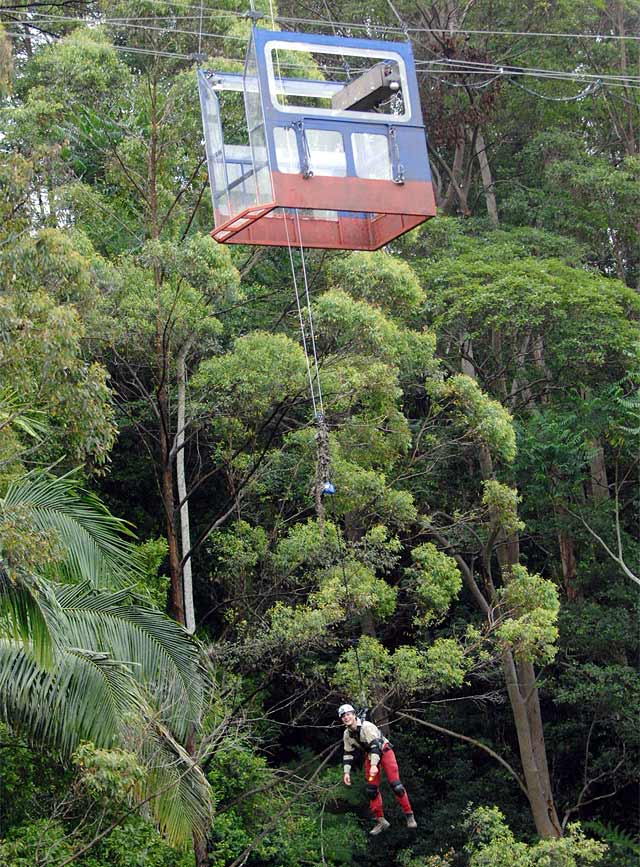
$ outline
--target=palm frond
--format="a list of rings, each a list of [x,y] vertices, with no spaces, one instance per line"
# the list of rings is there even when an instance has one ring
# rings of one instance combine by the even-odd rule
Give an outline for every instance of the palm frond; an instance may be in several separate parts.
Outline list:
[[[9,513],[13,510],[24,513],[25,506],[34,528],[40,531],[54,531],[64,555],[62,561],[54,565],[58,576],[68,580],[84,580],[96,587],[119,586],[132,581],[141,570],[133,544],[122,536],[134,536],[125,522],[113,516],[95,496],[82,490],[77,481],[68,475],[56,478],[38,471],[29,474],[10,485],[2,502],[3,509]]]
[[[155,820],[170,842],[176,845],[187,841],[194,835],[202,840],[211,824],[212,813],[211,790],[204,773],[182,746],[174,740],[164,726],[155,723],[152,736],[145,741],[143,752],[148,771],[146,783],[146,792],[154,795],[150,803]]]
[[[0,636],[21,643],[26,652],[30,652],[37,664],[44,668],[50,668],[54,659],[55,641],[52,629],[56,621],[54,612],[57,603],[49,585],[32,576],[17,570],[9,571],[0,560]]]
[[[32,655],[20,644],[0,639],[0,719],[24,736],[30,743],[47,746],[68,757],[82,740],[90,740],[98,746],[108,747],[123,740],[126,718],[140,718],[146,710],[146,703],[139,686],[126,668],[105,654],[87,651],[64,649],[59,652],[53,669],[49,671],[40,668]]]
[[[176,844],[183,843],[194,835],[203,837],[211,819],[211,789],[201,769],[173,737],[167,728],[155,719],[142,691],[128,667],[114,661],[108,654],[69,649],[60,651],[53,671],[43,671],[22,644],[0,639],[0,720],[25,737],[30,744],[51,748],[68,759],[81,742],[86,740],[104,748],[119,746],[136,750],[147,769],[147,776],[138,794],[141,799],[148,800],[153,818],[170,841]]]
[[[4,386],[0,388],[0,430],[8,425],[21,431],[32,438],[36,439],[45,435],[49,428],[44,411],[34,409],[24,402],[16,390],[10,387]]]
[[[93,590],[88,584],[59,586],[54,589],[67,641],[71,646],[88,647],[128,663],[133,677],[150,690],[163,718],[178,738],[184,738],[191,726],[199,721],[202,705],[202,679],[197,646],[190,640],[182,626],[156,611],[126,604],[126,591],[107,592]]]

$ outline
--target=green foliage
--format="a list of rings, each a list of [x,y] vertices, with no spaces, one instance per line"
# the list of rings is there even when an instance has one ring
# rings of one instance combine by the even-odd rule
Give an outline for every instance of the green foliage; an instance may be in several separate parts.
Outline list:
[[[9,834],[0,843],[0,866],[5,867],[35,867],[43,864],[43,856],[51,863],[58,864],[71,857],[73,853],[73,849],[65,828],[62,822],[49,819],[40,819],[25,825],[19,826],[10,830]]]
[[[139,788],[146,773],[139,762],[139,758],[133,753],[118,749],[100,749],[87,742],[79,744],[72,757],[72,761],[79,771],[79,786],[84,795],[93,800],[102,800],[107,802],[112,810],[128,804],[134,791]]]
[[[104,564],[115,552],[91,552],[88,516],[81,510],[63,520],[20,497],[0,516],[4,568],[0,574],[7,693],[14,717],[64,744],[94,733],[90,822],[101,808],[99,789],[132,779],[115,750],[134,751],[149,792],[160,783],[155,767],[190,767],[179,745],[158,736],[164,725],[181,734],[200,717],[186,686],[200,682],[192,650],[180,658],[180,628],[159,617],[169,579],[158,575],[170,535],[157,500],[157,480],[174,470],[177,354],[185,352],[188,380],[185,460],[194,540],[233,506],[233,516],[193,552],[197,613],[208,612],[202,634],[230,692],[213,687],[211,717],[224,726],[230,706],[236,731],[211,758],[218,808],[211,839],[212,861],[224,867],[264,828],[300,782],[281,767],[303,736],[318,754],[333,735],[321,727],[332,686],[356,696],[360,687],[354,648],[345,636],[360,636],[368,698],[395,705],[441,693],[428,712],[451,728],[488,740],[509,758],[517,742],[495,664],[503,647],[548,668],[538,684],[557,803],[576,803],[583,768],[619,793],[588,804],[594,816],[616,815],[627,829],[627,784],[637,779],[637,638],[629,593],[572,511],[611,542],[618,527],[627,562],[633,562],[636,495],[633,388],[638,366],[638,110],[619,88],[604,86],[572,103],[578,84],[538,78],[535,97],[507,75],[470,80],[458,71],[419,77],[439,209],[446,214],[373,254],[306,252],[337,496],[325,499],[325,531],[311,517],[316,448],[285,250],[219,246],[207,236],[212,224],[193,62],[195,29],[178,3],[121,0],[93,5],[91,27],[79,5],[45,25],[64,39],[14,36],[16,86],[0,115],[0,380],[0,496],[21,486],[26,462],[98,470],[110,503],[120,501],[150,540],[128,552],[138,563]],[[592,846],[574,831],[561,841],[519,843],[532,835],[515,786],[458,743],[441,745],[406,726],[412,761],[399,754],[421,825],[409,851],[404,833],[367,847],[353,811],[362,787],[339,799],[329,774],[292,805],[247,860],[248,867],[342,864],[423,867],[463,862],[465,854],[431,855],[461,839],[451,821],[462,789],[487,793],[517,822],[467,852],[466,863],[595,864]],[[420,63],[442,53],[433,33],[448,24],[447,55],[489,64],[515,52],[521,66],[625,74],[638,64],[638,46],[630,39],[569,39],[561,33],[625,35],[637,32],[637,3],[532,3],[525,18],[512,0],[455,5],[428,34],[415,2],[396,0],[399,17],[423,32],[413,45]],[[30,827],[40,816],[19,805],[38,800],[35,759],[25,759],[25,799],[17,801],[0,859],[31,865],[79,843],[73,821]],[[144,820],[131,819],[80,861],[78,867],[184,867],[190,856],[166,846]],[[199,44],[216,68],[238,71],[250,26],[234,3],[204,5]],[[467,562],[492,612],[486,623],[461,585],[452,551]],[[236,715],[237,689],[245,674],[265,698],[259,714]],[[506,536],[525,564],[504,573],[496,596],[490,578]],[[373,0],[364,15],[373,37],[398,24],[388,3]],[[42,771],[48,816],[76,786],[61,769],[58,784]],[[227,140],[248,143],[240,93],[222,94],[232,114]],[[592,475],[600,457],[619,496],[596,500]],[[330,11],[336,21],[362,21],[362,3],[340,0]],[[316,60],[288,52],[295,73],[325,77]],[[174,806],[186,838],[194,803],[182,789],[188,807]],[[500,227],[477,215],[496,196]],[[0,37],[0,91],[7,82],[7,42]],[[415,544],[431,528],[440,546]],[[278,14],[298,15],[294,4],[280,0]],[[9,787],[15,794],[18,765],[9,765]],[[487,159],[492,182],[479,175],[479,159]],[[550,36],[509,37],[523,29]],[[348,592],[340,568],[343,544]],[[170,693],[169,670],[181,685]],[[154,811],[164,823],[169,804]]]
[[[607,846],[607,853],[603,862],[603,867],[623,867],[628,863],[630,858],[638,859],[640,855],[640,843],[638,839],[620,828],[610,823],[606,823],[595,820],[582,822],[581,826],[589,832],[595,833]]]
[[[262,826],[273,820],[275,810],[282,810],[284,793],[275,772],[259,754],[246,743],[231,738],[214,757],[209,775],[218,809],[213,821],[210,847],[212,864],[223,867],[242,852]],[[309,798],[294,798],[282,818],[248,858],[248,863],[281,867],[296,867],[299,863],[336,865],[352,863],[352,859],[362,851],[364,842],[355,818],[344,814],[334,815],[327,807],[332,803],[338,778],[336,769],[321,778],[325,802],[320,804],[316,795]]]
[[[406,318],[416,313],[424,302],[424,294],[417,277],[408,263],[385,252],[367,253],[358,252],[333,259],[329,265],[327,277],[330,286],[346,291],[358,300],[365,300],[379,308],[392,317]]]
[[[488,508],[494,523],[508,536],[523,530],[525,525],[518,517],[518,504],[522,500],[517,491],[494,480],[485,480],[483,484],[483,492],[482,503]]]
[[[364,634],[357,642],[357,655],[355,647],[351,647],[341,655],[335,667],[335,672],[332,681],[336,689],[344,695],[360,696],[362,689],[365,689],[365,698],[368,703],[378,690],[385,687],[392,670],[392,658],[390,653],[378,640]]]
[[[80,251],[73,240],[58,230],[49,229],[19,240],[0,252],[0,332],[3,336],[0,351],[0,365],[5,383],[20,384],[21,403],[30,409],[46,412],[48,438],[40,445],[41,460],[57,461],[66,453],[73,460],[103,467],[115,438],[114,415],[106,370],[102,364],[86,359],[83,341],[90,320],[97,286],[91,258]]]
[[[131,588],[133,593],[138,593],[145,603],[162,611],[165,607],[170,580],[169,576],[158,574],[168,552],[168,544],[166,539],[162,537],[154,539],[149,539],[137,545],[135,552],[135,559],[138,564],[142,574],[134,588]]]
[[[382,579],[376,577],[372,569],[357,561],[349,559],[337,566],[332,567],[321,580],[318,590],[312,594],[311,599],[321,606],[331,604],[332,600],[338,601],[348,614],[371,612],[381,621],[388,619],[394,612],[396,605],[397,590]]]
[[[329,565],[341,552],[343,543],[340,538],[338,529],[333,523],[328,522],[321,528],[316,519],[309,519],[306,523],[293,526],[285,537],[279,540],[273,555],[273,564],[279,575],[287,577],[292,575],[303,566],[307,570]]]
[[[513,462],[516,454],[515,434],[510,413],[498,401],[493,400],[483,393],[475,381],[465,374],[458,374],[445,382],[441,389],[442,396],[449,397],[469,428],[469,435],[488,447],[497,456],[507,463]]]
[[[140,574],[134,547],[127,538],[133,535],[125,522],[114,517],[98,499],[81,488],[77,479],[72,476],[54,477],[41,472],[33,472],[11,483],[0,501],[0,511],[3,531],[1,553],[10,566],[41,570],[43,574],[62,580],[88,581],[95,587],[124,584]]]
[[[266,413],[290,398],[304,392],[306,369],[303,352],[299,345],[286,336],[256,332],[237,339],[232,353],[203,362],[194,381],[194,386],[211,390],[216,394],[219,410],[241,420],[246,425],[256,425]]]
[[[216,577],[230,585],[242,581],[245,586],[255,571],[258,564],[266,557],[268,545],[267,535],[262,527],[253,527],[245,521],[238,521],[226,531],[216,531],[212,533],[208,542],[211,553],[211,558],[215,571]]]
[[[560,604],[557,589],[554,583],[536,574],[531,575],[523,565],[512,566],[508,579],[499,592],[500,605],[503,616],[496,630],[497,638],[521,656],[528,659],[537,659],[543,662],[553,660],[557,652],[558,627],[557,623]]]
[[[78,862],[84,867],[192,867],[193,853],[189,847],[171,848],[150,823],[140,817],[129,817]]]
[[[466,657],[464,647],[454,638],[439,638],[426,650],[425,672],[424,677],[426,682],[433,688],[440,690],[461,687],[465,681],[465,677],[470,664]]]
[[[10,487],[2,503],[4,512],[27,505],[35,527],[59,531],[64,542],[64,573],[71,583],[60,585],[30,574],[17,558],[17,545],[0,571],[0,633],[0,713],[3,722],[34,744],[46,745],[68,758],[84,739],[92,741],[100,750],[127,744],[134,747],[149,770],[140,791],[154,795],[151,806],[160,825],[173,841],[186,839],[208,820],[209,806],[207,783],[173,736],[184,737],[201,715],[202,683],[196,647],[188,641],[181,626],[154,611],[129,605],[129,590],[95,590],[84,578],[88,573],[99,583],[116,583],[123,573],[133,574],[129,548],[120,542],[116,531],[122,527],[96,498],[81,497],[75,483],[32,473]],[[100,756],[107,767],[108,752]],[[81,760],[86,761],[90,754],[86,749]]]
[[[310,643],[314,643],[326,635],[328,628],[341,620],[344,616],[344,608],[332,598],[320,607],[312,605],[299,605],[294,608],[278,601],[268,612],[271,637],[286,644],[290,648],[298,648]]]
[[[590,865],[602,864],[606,851],[606,845],[586,837],[579,825],[569,825],[565,836],[558,839],[551,838],[532,844],[517,841],[512,832],[506,824],[502,813],[497,807],[479,807],[469,813],[465,825],[470,838],[466,848],[470,858],[470,867],[586,867]]]
[[[346,460],[337,455],[333,463],[333,475],[337,490],[336,494],[331,501],[331,514],[337,516],[348,514],[354,516],[360,526],[367,529],[382,523],[392,527],[403,527],[414,521],[417,516],[417,510],[412,496],[409,491],[391,487],[383,473],[364,469],[354,462]]]
[[[415,622],[426,626],[439,622],[444,618],[452,602],[458,595],[462,587],[462,580],[459,569],[454,559],[441,552],[431,542],[415,547],[411,552],[413,566],[405,569],[405,574],[415,589],[421,611]]]

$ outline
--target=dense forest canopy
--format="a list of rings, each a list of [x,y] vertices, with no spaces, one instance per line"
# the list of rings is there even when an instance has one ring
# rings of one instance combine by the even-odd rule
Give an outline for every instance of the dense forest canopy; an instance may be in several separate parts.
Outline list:
[[[219,245],[209,237],[213,219],[196,79],[198,61],[213,69],[240,71],[252,23],[237,0],[67,0],[25,3],[0,1],[0,864],[9,867],[278,867],[360,865],[411,867],[628,867],[639,858],[638,497],[640,258],[640,9],[639,0],[370,0],[255,1],[265,28],[412,42],[439,215],[375,253]],[[391,827],[373,838],[362,769],[344,787],[339,704],[362,708],[392,742],[418,825],[407,828],[386,781],[380,785]],[[305,269],[313,321],[326,428],[317,431],[292,279]],[[230,93],[226,108],[243,136],[241,103]],[[320,498],[317,485],[328,471],[336,494]]]

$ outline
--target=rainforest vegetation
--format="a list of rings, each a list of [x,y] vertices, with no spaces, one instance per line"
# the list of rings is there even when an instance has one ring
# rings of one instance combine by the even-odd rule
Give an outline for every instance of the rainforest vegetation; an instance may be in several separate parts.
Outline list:
[[[307,271],[335,495],[316,499],[318,442],[292,278],[304,265],[299,249],[216,244],[195,66],[241,72],[251,23],[241,0],[66,0],[31,2],[0,2],[0,866],[9,867],[339,867],[629,867],[640,859],[638,786],[640,755],[638,508],[640,253],[640,8],[638,0],[283,0],[256,3],[268,28],[413,42],[439,215],[375,253],[306,250]],[[408,830],[386,782],[381,785],[391,829],[372,839],[363,771],[355,767],[350,789],[342,781],[342,728],[335,712],[344,701],[363,707],[392,741],[419,827]]]

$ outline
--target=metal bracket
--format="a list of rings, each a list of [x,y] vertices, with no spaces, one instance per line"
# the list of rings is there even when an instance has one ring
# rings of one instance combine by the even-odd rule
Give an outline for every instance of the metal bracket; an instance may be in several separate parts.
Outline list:
[[[405,170],[401,160],[400,152],[397,139],[397,132],[394,126],[388,126],[388,136],[392,166],[392,179],[395,184],[402,185],[405,183]]]
[[[311,165],[311,156],[303,120],[299,120],[292,123],[292,127],[295,131],[297,143],[299,159],[302,176],[306,179],[313,177],[313,171]]]

